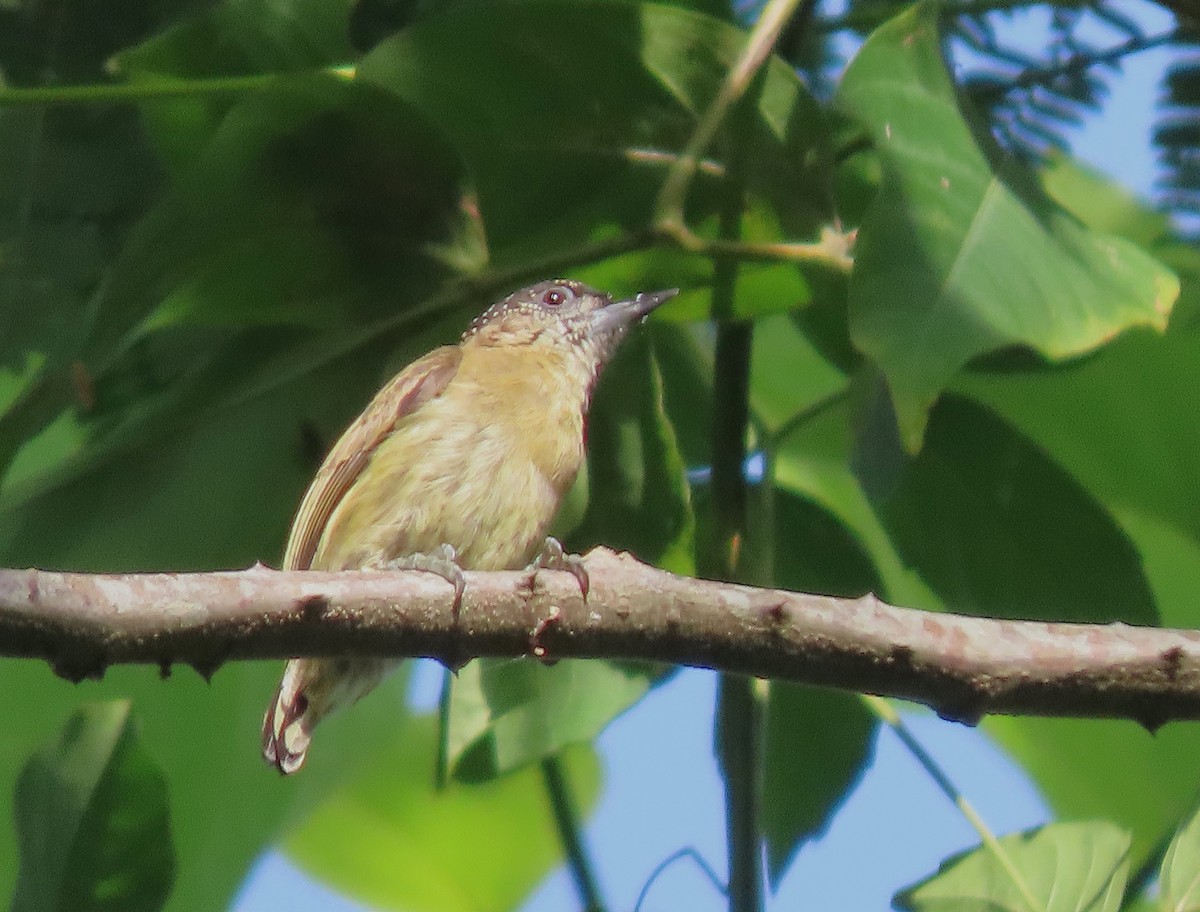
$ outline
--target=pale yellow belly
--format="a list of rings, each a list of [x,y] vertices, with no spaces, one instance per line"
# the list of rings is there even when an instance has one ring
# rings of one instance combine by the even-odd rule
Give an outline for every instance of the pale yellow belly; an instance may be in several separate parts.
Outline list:
[[[531,457],[528,436],[509,432],[485,420],[457,420],[452,396],[423,405],[380,444],[370,462],[330,517],[312,564],[313,569],[349,569],[417,553],[429,553],[444,543],[455,547],[463,568],[485,570],[520,569],[538,553],[563,492],[576,472],[582,454],[573,457],[573,465],[559,465],[554,479]]]

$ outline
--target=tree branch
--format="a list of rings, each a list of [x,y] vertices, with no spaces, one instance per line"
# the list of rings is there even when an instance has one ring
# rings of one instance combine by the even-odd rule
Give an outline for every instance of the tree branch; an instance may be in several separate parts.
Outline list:
[[[0,570],[0,656],[47,659],[58,674],[72,680],[101,676],[108,665],[120,663],[190,664],[207,677],[226,660],[348,654],[434,657],[454,667],[476,656],[653,660],[847,689],[924,702],[946,718],[975,723],[985,713],[1127,718],[1153,729],[1170,720],[1200,719],[1200,631],[986,619],[892,607],[869,595],[852,600],[704,581],[673,575],[600,547],[585,557],[592,588],[585,604],[573,575],[553,572],[468,572],[465,599],[456,615],[446,582],[421,572],[279,572],[260,566],[234,573],[95,575],[30,570]]]

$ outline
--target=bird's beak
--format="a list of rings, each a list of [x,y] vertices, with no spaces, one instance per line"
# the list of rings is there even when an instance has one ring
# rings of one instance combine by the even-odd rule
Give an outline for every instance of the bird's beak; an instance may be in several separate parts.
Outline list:
[[[651,293],[646,292],[640,293],[631,299],[614,302],[592,312],[592,325],[594,331],[606,335],[626,328],[649,313],[663,303],[679,293],[679,288],[674,288]]]

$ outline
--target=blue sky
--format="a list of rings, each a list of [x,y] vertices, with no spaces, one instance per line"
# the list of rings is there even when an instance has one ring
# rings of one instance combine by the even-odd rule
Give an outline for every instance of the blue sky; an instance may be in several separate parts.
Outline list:
[[[608,786],[586,833],[611,909],[631,909],[649,874],[660,861],[685,846],[697,849],[720,873],[725,870],[721,790],[711,749],[713,674],[686,670],[613,724],[599,740]],[[889,731],[877,738],[874,761],[825,834],[802,848],[771,908],[885,910],[895,889],[930,874],[944,856],[977,843],[976,835]],[[1091,118],[1074,135],[1075,153],[1144,197],[1152,196],[1156,168],[1149,140],[1161,76],[1171,54],[1158,48],[1128,59],[1100,118]],[[1030,783],[981,733],[914,710],[905,718],[994,831],[1003,833],[1045,822],[1048,812]],[[312,882],[273,852],[263,859],[233,908],[238,912],[288,909],[292,912],[350,912],[363,909]],[[692,863],[681,860],[659,878],[643,907],[646,912],[686,909],[701,912],[724,909],[724,901]],[[536,891],[524,908],[530,912],[577,908],[569,879],[559,870]],[[1150,34],[1171,27],[1171,16],[1148,2],[1122,4]],[[1036,41],[1045,20],[1029,15],[1012,23],[1013,33]],[[418,702],[428,702],[438,671],[430,665],[419,674]],[[1111,32],[1098,25],[1093,36],[1102,47],[1115,43]]]

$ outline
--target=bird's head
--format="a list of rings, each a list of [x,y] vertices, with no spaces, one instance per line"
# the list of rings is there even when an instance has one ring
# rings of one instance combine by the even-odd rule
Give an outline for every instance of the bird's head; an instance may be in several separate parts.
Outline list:
[[[678,289],[639,294],[630,299],[615,301],[611,296],[576,281],[558,279],[541,282],[516,292],[488,309],[475,319],[463,337],[463,345],[518,347],[527,346],[573,353],[586,361],[595,374],[608,362],[631,326],[658,306],[678,293]]]

